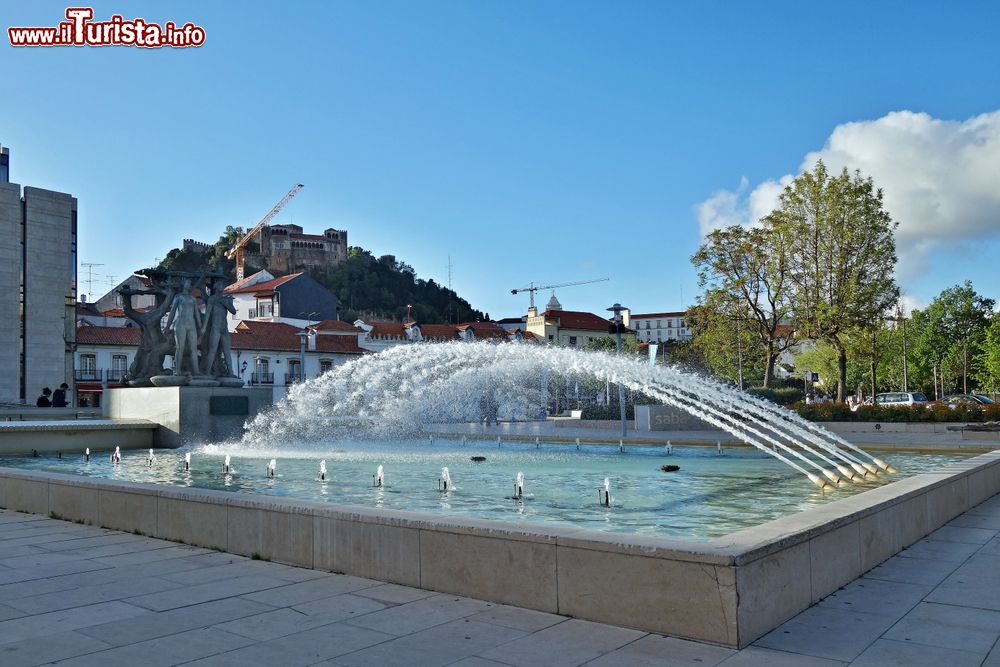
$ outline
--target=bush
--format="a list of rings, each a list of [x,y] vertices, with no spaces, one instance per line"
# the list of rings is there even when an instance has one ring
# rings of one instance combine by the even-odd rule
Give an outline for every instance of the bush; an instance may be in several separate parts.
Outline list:
[[[780,405],[789,405],[803,400],[804,396],[802,389],[794,387],[768,388],[756,387],[747,389],[747,393],[769,400]]]
[[[810,404],[796,403],[788,406],[809,421],[849,421],[894,423],[909,422],[975,422],[1000,420],[1000,404],[992,405],[982,408],[959,406],[953,409],[945,405],[886,407],[865,405],[852,412],[846,404]]]
[[[584,420],[620,420],[620,414],[619,406],[615,404],[609,405],[588,405],[583,408],[581,418]],[[626,404],[626,418],[630,420],[634,419],[634,406],[630,404]]]

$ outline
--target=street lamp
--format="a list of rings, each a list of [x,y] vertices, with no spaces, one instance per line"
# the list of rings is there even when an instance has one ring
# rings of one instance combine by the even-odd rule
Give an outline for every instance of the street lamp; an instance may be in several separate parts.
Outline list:
[[[902,391],[908,392],[908,374],[906,329],[905,325],[906,319],[903,313],[900,305],[897,305],[896,313],[894,317],[890,317],[884,318],[888,321],[899,323],[901,327],[903,354],[903,386]]]
[[[300,339],[300,354],[299,381],[304,381],[305,369],[305,358],[306,342],[309,335],[308,332],[303,331],[296,334]]]
[[[619,303],[616,303],[611,307],[606,310],[614,313],[613,321],[615,325],[617,354],[621,355],[622,349],[621,328],[622,330],[622,310],[628,310]],[[624,395],[624,389],[621,383],[618,383],[618,388],[622,434],[623,439],[627,436],[626,413]]]

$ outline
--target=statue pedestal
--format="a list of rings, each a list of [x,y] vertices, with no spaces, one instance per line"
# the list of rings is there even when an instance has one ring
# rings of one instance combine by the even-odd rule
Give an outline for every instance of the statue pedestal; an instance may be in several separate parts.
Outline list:
[[[242,436],[244,423],[273,403],[273,390],[269,387],[261,388],[207,387],[176,386],[172,387],[133,387],[108,389],[104,405],[105,415],[113,419],[145,419],[161,425],[152,438],[155,447],[178,447],[184,444],[218,442],[237,439]]]

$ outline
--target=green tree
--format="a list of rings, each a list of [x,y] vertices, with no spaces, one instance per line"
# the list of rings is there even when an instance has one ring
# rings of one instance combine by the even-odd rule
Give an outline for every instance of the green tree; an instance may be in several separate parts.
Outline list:
[[[831,176],[821,161],[786,187],[779,200],[779,207],[763,220],[766,226],[778,229],[787,243],[791,305],[794,320],[805,337],[826,342],[836,351],[838,365],[837,400],[844,402],[848,383],[847,332],[879,318],[898,300],[899,290],[893,278],[896,257],[893,231],[897,226],[883,206],[883,192],[875,188],[871,179],[844,169],[838,176]]]
[[[1000,392],[1000,313],[996,313],[992,317],[989,325],[985,331],[980,351],[976,358],[978,368],[975,377],[981,388],[992,393]]]
[[[970,375],[979,376],[978,372],[971,368],[971,363],[978,359],[993,314],[994,300],[978,295],[969,280],[963,284],[946,288],[932,301],[923,314],[923,322],[914,355],[923,359],[926,366],[927,359],[941,369],[942,377],[952,379],[949,383],[942,382],[942,387],[959,388],[964,393],[968,393]]]
[[[758,339],[764,355],[763,387],[770,387],[775,364],[780,355],[794,343],[787,321],[791,314],[788,247],[784,226],[757,227],[749,229],[734,226],[712,232],[691,259],[699,274],[699,286],[707,289],[702,301],[702,307],[720,310],[719,316],[703,318],[706,325],[714,323],[729,328],[735,325],[738,330]]]
[[[830,390],[836,390],[837,395],[846,394],[845,387],[856,387],[864,382],[867,370],[864,364],[858,363],[851,359],[846,365],[846,378],[841,378],[840,367],[840,352],[830,344],[824,341],[819,341],[815,346],[805,349],[796,355],[794,360],[795,368],[819,374],[821,383]]]
[[[767,375],[767,367],[770,360],[768,349],[759,336],[759,331],[748,322],[754,318],[746,312],[746,304],[725,292],[709,290],[702,298],[704,302],[688,310],[686,321],[692,331],[691,344],[698,352],[700,358],[713,374],[729,381],[735,385],[762,384]]]

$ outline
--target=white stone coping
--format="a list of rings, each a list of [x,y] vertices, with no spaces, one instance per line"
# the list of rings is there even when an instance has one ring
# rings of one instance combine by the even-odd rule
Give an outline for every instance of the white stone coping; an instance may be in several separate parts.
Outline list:
[[[1000,465],[1000,449],[961,461],[951,462],[932,472],[919,474],[846,498],[742,530],[710,541],[721,550],[733,554],[736,565],[743,565],[775,552],[782,550],[876,513],[976,472]]]
[[[23,432],[66,432],[144,429],[151,430],[159,428],[159,424],[148,420],[140,419],[118,419],[114,420],[68,420],[0,422],[0,433]]]

